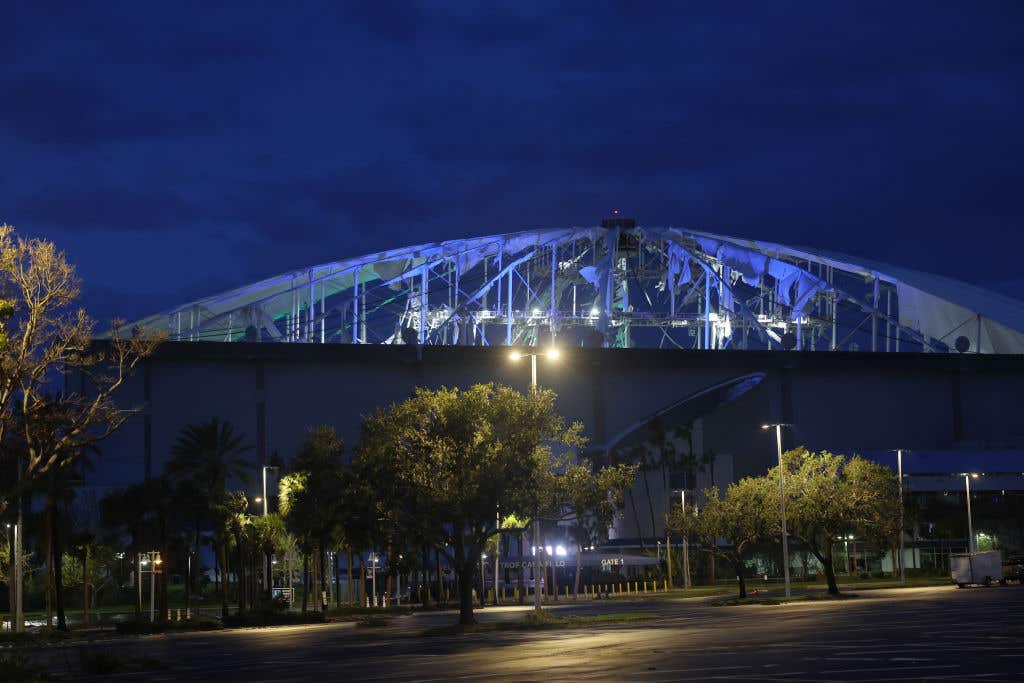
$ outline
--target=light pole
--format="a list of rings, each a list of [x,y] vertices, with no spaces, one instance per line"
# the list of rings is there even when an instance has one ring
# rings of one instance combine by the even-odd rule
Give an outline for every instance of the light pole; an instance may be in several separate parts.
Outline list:
[[[762,424],[762,429],[766,430],[772,427],[775,428],[779,469],[780,491],[780,502],[782,533],[782,542],[784,573],[785,593],[786,597],[791,597],[791,592],[788,547],[788,537],[786,517],[784,474],[782,455],[781,430],[783,426],[792,426],[786,423]]]
[[[482,553],[480,560],[480,579],[481,591],[479,600],[482,608],[486,604],[485,597],[486,587],[485,583],[486,579],[485,574],[485,562],[487,558],[487,553]]]
[[[10,628],[11,633],[18,633],[22,630],[25,619],[22,613],[22,551],[22,539],[19,535],[20,526],[16,522],[12,524],[7,524],[7,528],[14,528],[14,541],[11,547],[14,549],[10,575],[11,594],[14,607],[11,617]]]
[[[279,471],[279,466],[262,466],[262,490],[263,512],[263,516],[268,516],[268,509],[269,501],[267,493],[267,471]]]
[[[265,518],[268,514],[269,499],[267,493],[267,474],[268,470],[278,471],[280,467],[274,466],[262,466],[262,492],[263,514]],[[269,552],[265,554],[265,565],[263,575],[263,588],[269,595],[272,584],[271,570],[272,557]]]
[[[964,473],[966,492],[966,499],[968,530],[968,553],[972,553],[976,551],[973,530],[973,523],[971,505],[971,497],[970,482],[971,478],[979,478],[979,473]]]
[[[143,559],[143,553],[137,553],[136,581],[137,593],[137,607],[138,617],[141,622],[142,600],[142,568],[146,560]]]
[[[899,556],[900,578],[901,584],[906,584],[904,548],[904,519],[905,515],[904,511],[903,490],[902,457],[902,449],[897,449],[897,462],[899,490],[899,504],[900,510],[898,530],[899,540]]]
[[[376,569],[378,558],[376,552],[371,552],[370,558],[371,562],[371,580],[372,602],[373,607],[377,607],[376,586]]]
[[[688,539],[684,528],[683,541],[683,560],[684,582],[684,589],[689,589],[691,585],[689,562],[688,555]],[[685,507],[685,489],[680,489],[682,513],[685,519],[686,512]]]
[[[148,551],[138,555],[138,569],[137,598],[140,609],[142,602],[142,575],[146,570],[142,568],[149,565],[150,581],[150,600],[149,619],[151,623],[155,621],[155,577],[158,571],[158,567],[163,563],[159,551]]]
[[[515,350],[510,355],[510,360],[514,362],[528,355],[531,359],[531,393],[537,390],[537,355],[543,355],[552,360],[557,360],[560,356],[560,351],[553,346],[544,351],[532,351],[526,352]],[[541,551],[539,518],[533,519],[534,551],[533,557],[534,571],[534,603],[536,612],[541,612],[540,574],[537,554]]]

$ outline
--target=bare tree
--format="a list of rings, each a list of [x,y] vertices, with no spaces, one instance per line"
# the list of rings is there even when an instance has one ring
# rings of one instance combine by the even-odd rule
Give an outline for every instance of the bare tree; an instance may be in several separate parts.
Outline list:
[[[93,340],[95,323],[77,304],[81,283],[65,255],[49,240],[17,236],[13,227],[3,223],[0,227],[0,408],[0,444],[19,443],[17,449],[4,448],[8,457],[17,451],[17,488],[0,500],[0,513],[4,512],[34,480],[56,468],[68,464],[89,446],[115,432],[131,414],[117,405],[111,398],[141,361],[152,354],[164,335],[136,329],[126,336],[116,320],[109,341],[99,344]],[[82,391],[65,391],[55,398],[48,391],[61,377],[80,376]]]

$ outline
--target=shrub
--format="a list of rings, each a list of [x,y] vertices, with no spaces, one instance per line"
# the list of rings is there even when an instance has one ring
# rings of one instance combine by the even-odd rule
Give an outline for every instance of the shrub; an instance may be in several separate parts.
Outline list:
[[[197,617],[190,620],[182,621],[154,622],[130,620],[116,623],[115,628],[118,633],[140,635],[162,633],[170,631],[202,631],[215,630],[222,627],[220,621],[209,617]]]
[[[282,612],[272,609],[259,609],[239,614],[229,615],[224,621],[224,627],[260,627],[282,625],[291,625],[315,623],[325,623],[325,616],[320,612]]]

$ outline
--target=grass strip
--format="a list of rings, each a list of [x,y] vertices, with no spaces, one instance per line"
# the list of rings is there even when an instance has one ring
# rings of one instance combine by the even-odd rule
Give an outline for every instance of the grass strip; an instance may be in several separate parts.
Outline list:
[[[852,599],[860,596],[850,593],[842,593],[835,595],[825,594],[807,594],[788,597],[782,596],[735,598],[724,600],[714,601],[711,606],[763,605],[778,605],[799,602],[808,602]]]

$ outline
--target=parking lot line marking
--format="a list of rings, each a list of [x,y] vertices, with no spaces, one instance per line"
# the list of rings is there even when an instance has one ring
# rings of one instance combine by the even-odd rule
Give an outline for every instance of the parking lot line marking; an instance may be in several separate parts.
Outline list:
[[[848,674],[865,673],[877,671],[884,671],[888,672],[901,671],[919,671],[925,669],[941,669],[960,668],[960,664],[951,664],[949,665],[933,665],[895,668],[889,667],[830,670],[825,670],[820,673],[825,674]]]

